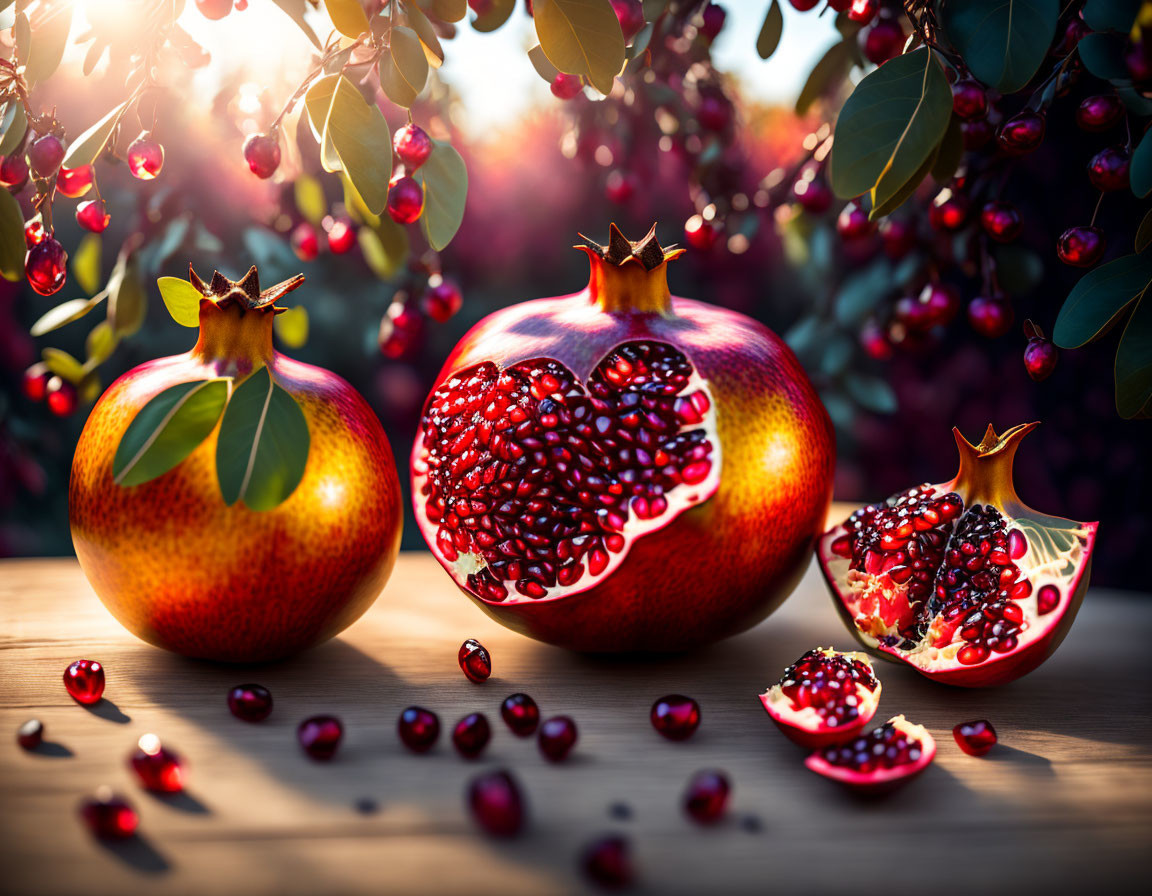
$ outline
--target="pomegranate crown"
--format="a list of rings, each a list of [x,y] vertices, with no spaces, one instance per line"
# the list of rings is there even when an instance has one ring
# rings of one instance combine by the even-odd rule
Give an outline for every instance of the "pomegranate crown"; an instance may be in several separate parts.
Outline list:
[[[275,307],[274,303],[303,284],[305,278],[302,273],[262,291],[261,290],[256,266],[252,266],[240,280],[234,282],[218,271],[214,271],[211,281],[206,285],[189,264],[189,280],[193,287],[203,295],[204,299],[221,308],[234,304],[245,310],[269,309],[274,313],[282,313],[288,309]]]
[[[960,457],[960,467],[953,488],[967,497],[968,503],[1002,503],[1019,501],[1013,485],[1013,465],[1016,452],[1023,437],[1038,426],[1038,422],[1016,425],[998,435],[990,423],[980,444],[972,445],[955,427],[953,431]]]
[[[607,245],[602,245],[582,234],[578,234],[585,244],[575,247],[593,253],[603,261],[616,266],[622,266],[631,261],[639,262],[647,272],[654,270],[666,262],[682,256],[684,250],[673,245],[665,248],[660,245],[656,237],[656,223],[640,241],[629,241],[613,222],[610,226],[610,237]]]

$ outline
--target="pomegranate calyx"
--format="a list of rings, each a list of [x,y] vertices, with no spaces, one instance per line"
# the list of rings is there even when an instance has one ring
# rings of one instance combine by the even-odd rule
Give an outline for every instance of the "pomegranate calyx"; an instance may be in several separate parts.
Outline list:
[[[960,457],[960,467],[951,489],[964,496],[969,506],[978,503],[1017,507],[1021,505],[1013,484],[1013,468],[1015,455],[1024,436],[1037,427],[1039,422],[1016,425],[998,436],[990,423],[980,444],[973,445],[954,427],[953,432]]]
[[[246,310],[256,310],[268,308],[274,313],[281,313],[288,309],[275,307],[275,302],[304,283],[305,277],[300,274],[262,291],[259,284],[258,272],[256,266],[251,266],[248,272],[238,281],[233,281],[218,271],[214,271],[210,283],[206,284],[189,265],[189,281],[210,303],[222,308],[235,304]]]
[[[670,291],[667,282],[667,263],[681,256],[685,250],[675,247],[663,248],[655,237],[656,224],[640,241],[629,241],[613,223],[608,245],[601,245],[581,234],[585,244],[574,247],[588,254],[590,264],[590,277],[586,293],[592,304],[610,313],[654,313],[669,317],[672,313]]]

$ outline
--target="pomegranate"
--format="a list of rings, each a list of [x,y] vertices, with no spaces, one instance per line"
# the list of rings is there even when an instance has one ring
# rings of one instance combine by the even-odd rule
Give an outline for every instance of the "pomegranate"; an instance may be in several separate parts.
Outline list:
[[[908,780],[923,771],[933,760],[936,750],[935,741],[925,728],[907,721],[903,715],[898,715],[870,733],[841,744],[826,747],[810,755],[805,763],[809,769],[864,793],[884,792]]]
[[[798,744],[813,749],[852,738],[868,724],[874,714],[880,698],[881,685],[867,656],[859,652],[846,653],[819,647],[809,651],[788,667],[779,681],[759,697],[765,709],[784,734]]]
[[[535,300],[495,312],[472,329],[451,354],[425,407],[412,454],[412,491],[418,523],[435,556],[458,584],[486,613],[512,628],[553,644],[589,651],[667,651],[702,644],[744,630],[771,612],[790,592],[804,568],[804,553],[827,510],[835,451],[828,416],[791,351],[767,328],[739,314],[668,294],[667,263],[682,251],[661,249],[653,232],[632,244],[614,227],[609,246],[582,245],[591,263],[588,288],[572,296]]]
[[[1069,630],[1088,583],[1091,558],[1098,526],[1041,514],[1024,505],[1013,489],[1012,464],[1021,439],[1038,423],[1015,426],[998,436],[991,426],[978,446],[973,446],[954,429],[961,465],[953,481],[936,485],[924,484],[893,496],[882,504],[863,507],[820,539],[817,556],[838,608],[860,641],[868,647],[909,664],[934,681],[963,686],[986,686],[1007,683],[1036,668],[1054,651]]]
[[[303,280],[300,276],[261,293],[254,267],[237,284],[217,272],[208,286],[192,272],[191,284],[199,293],[200,338],[190,352],[142,364],[113,383],[94,407],[81,434],[73,462],[69,497],[72,536],[79,560],[95,591],[118,620],[145,641],[188,656],[235,662],[269,661],[323,642],[351,624],[369,607],[387,579],[398,552],[401,524],[400,488],[389,445],[375,413],[345,380],[327,371],[292,360],[273,350],[274,303]],[[260,374],[288,395],[271,392],[264,404],[294,400],[307,425],[307,461],[298,483],[279,504],[251,495],[226,504],[218,481],[217,444],[222,425],[207,423],[204,440],[165,472],[147,468],[147,446],[140,448],[140,465],[120,468],[121,485],[112,471],[122,437],[147,404],[171,387],[214,378],[232,378],[234,396]],[[258,466],[272,458],[250,441],[244,483],[259,478]],[[154,479],[124,479],[137,471]],[[235,400],[221,413],[226,422]]]
[[[957,724],[953,729],[953,736],[962,751],[973,756],[982,756],[988,753],[998,740],[995,730],[988,720],[976,720]]]

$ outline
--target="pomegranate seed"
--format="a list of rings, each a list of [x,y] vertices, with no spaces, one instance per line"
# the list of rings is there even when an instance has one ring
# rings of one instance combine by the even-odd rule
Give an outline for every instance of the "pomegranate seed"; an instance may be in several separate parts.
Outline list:
[[[127,159],[130,171],[134,177],[143,180],[151,180],[158,176],[163,166],[165,153],[162,145],[151,137],[148,133],[144,131],[129,146],[127,152]]]
[[[1041,587],[1037,594],[1037,611],[1039,615],[1045,615],[1053,611],[1059,604],[1061,595],[1059,589],[1054,585],[1049,583]]]
[[[93,796],[85,799],[80,804],[79,811],[82,819],[93,835],[101,839],[122,840],[132,837],[136,832],[138,825],[138,817],[132,805],[126,799],[114,794],[108,787],[100,787]]]
[[[999,338],[1008,332],[1014,320],[1014,312],[1012,307],[1005,299],[997,297],[976,297],[968,305],[968,320],[975,331],[989,339]]]
[[[105,686],[105,673],[101,664],[97,661],[82,659],[74,662],[67,667],[63,677],[66,690],[77,702],[87,705],[95,704],[101,699]]]
[[[991,723],[985,720],[976,720],[958,724],[953,729],[953,734],[956,742],[963,752],[975,756],[985,755],[997,742],[997,735]]]
[[[233,10],[233,4],[232,0],[196,0],[196,5],[200,13],[206,18],[210,20],[219,20],[227,16]]]
[[[461,646],[458,653],[458,662],[466,677],[471,681],[477,683],[482,683],[490,677],[492,668],[489,652],[476,639],[468,639]]]
[[[424,130],[412,123],[408,123],[396,131],[393,137],[393,148],[397,156],[409,172],[415,171],[426,162],[433,150],[433,142]]]
[[[48,235],[43,226],[42,218],[38,215],[26,223],[24,230],[26,248],[30,249],[44,240]]]
[[[145,734],[139,739],[137,748],[130,757],[130,764],[140,780],[143,787],[148,790],[161,793],[176,793],[184,790],[184,776],[181,759],[162,745],[158,737],[153,734]]]
[[[578,734],[576,724],[569,716],[556,716],[544,721],[540,727],[538,742],[542,754],[549,760],[553,762],[561,762],[567,757],[577,741]]]
[[[261,685],[253,683],[234,686],[228,694],[228,706],[231,713],[237,718],[250,723],[256,723],[264,720],[271,714],[273,707],[273,698],[269,690]]]
[[[56,187],[58,192],[69,198],[79,198],[86,194],[91,187],[94,181],[93,169],[89,164],[72,169],[61,168],[57,174]]]
[[[595,884],[606,889],[621,889],[629,886],[633,880],[633,870],[630,843],[624,836],[610,835],[596,839],[584,849],[581,859],[581,866],[586,876]]]
[[[823,179],[818,177],[810,180],[802,177],[793,184],[792,192],[795,199],[806,212],[815,215],[823,214],[831,206],[833,194]]]
[[[440,723],[437,714],[423,708],[415,706],[410,706],[403,711],[398,720],[398,734],[400,739],[409,750],[416,753],[424,753],[431,749],[438,738],[440,731]]]
[[[1000,201],[993,201],[984,205],[981,211],[980,220],[983,231],[998,242],[1010,242],[1018,236],[1021,228],[1021,223],[1019,214],[1014,206],[1009,203]]]
[[[935,198],[929,210],[929,224],[935,230],[947,233],[952,233],[961,229],[967,223],[970,207],[969,200],[965,195],[945,189]]]
[[[491,731],[487,718],[481,713],[471,713],[463,718],[455,725],[452,736],[453,744],[461,755],[466,758],[471,759],[478,757],[487,745],[491,736]]]
[[[319,715],[308,718],[299,724],[297,731],[297,737],[301,747],[310,758],[319,761],[327,761],[332,759],[338,750],[343,734],[343,725],[338,718],[328,715]]]
[[[728,778],[722,771],[704,770],[696,773],[690,780],[684,796],[684,809],[692,819],[701,824],[712,824],[718,821],[725,813],[731,789]]]
[[[508,771],[500,770],[479,775],[471,781],[468,790],[468,805],[475,822],[490,835],[501,837],[510,837],[519,833],[524,823],[524,803],[516,781]]]
[[[250,135],[245,141],[242,150],[243,156],[253,174],[262,179],[268,179],[273,175],[279,166],[281,159],[281,151],[278,138],[275,134],[263,134],[258,133]]]
[[[697,701],[689,697],[673,693],[659,699],[653,704],[650,714],[651,722],[656,731],[670,740],[679,741],[691,737],[698,728],[700,721],[700,709]]]
[[[19,727],[17,734],[17,742],[24,750],[35,750],[42,744],[44,735],[44,725],[39,719],[30,719]]]
[[[852,0],[847,12],[847,16],[851,20],[865,25],[871,22],[879,10],[880,0]]]
[[[506,698],[501,705],[501,715],[504,721],[513,733],[519,737],[528,737],[535,733],[539,724],[540,714],[537,704],[529,695],[522,693],[515,693]]]
[[[422,213],[424,204],[424,193],[420,183],[410,176],[399,173],[390,181],[387,199],[387,210],[391,218],[398,223],[407,224],[416,221]]]
[[[1027,551],[1028,547],[1027,541],[1022,531],[1018,529],[1013,529],[1009,531],[1007,539],[1009,556],[1014,560],[1022,558]]]

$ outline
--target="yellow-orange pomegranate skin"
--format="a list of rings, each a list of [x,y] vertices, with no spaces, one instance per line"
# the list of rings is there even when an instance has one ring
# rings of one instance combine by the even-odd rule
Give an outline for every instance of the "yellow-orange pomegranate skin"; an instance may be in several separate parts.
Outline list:
[[[327,640],[352,623],[369,607],[388,579],[398,553],[402,522],[399,482],[390,446],[375,413],[349,383],[328,371],[292,360],[272,350],[272,314],[204,302],[201,306],[201,335],[192,352],[143,364],[116,380],[94,406],[77,445],[71,473],[69,502],[72,537],[81,566],[100,599],[127,629],[151,644],[191,657],[234,662],[258,662],[284,657]],[[153,396],[178,383],[224,375],[242,377],[263,363],[301,406],[308,424],[311,446],[302,480],[289,497],[274,509],[256,512],[239,503],[227,507],[221,496],[214,463],[218,428],[177,467],[147,483],[126,488],[113,482],[113,459],[121,437],[136,414]]]

